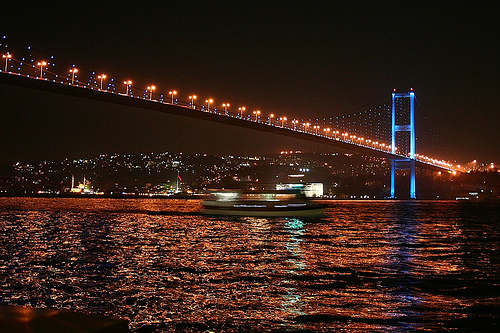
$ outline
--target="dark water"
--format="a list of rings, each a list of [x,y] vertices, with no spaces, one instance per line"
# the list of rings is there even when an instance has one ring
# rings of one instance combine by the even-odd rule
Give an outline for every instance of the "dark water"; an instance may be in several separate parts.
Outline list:
[[[185,331],[189,332],[292,331],[407,332],[420,330],[462,332],[499,331],[500,297],[500,206],[496,203],[424,202],[356,202],[330,201],[323,218],[312,221],[281,218],[220,218],[200,215],[200,201],[188,200],[46,199],[0,198],[0,303],[38,307],[54,307],[108,315],[129,320],[131,329],[142,332]],[[153,214],[164,210],[168,214]]]

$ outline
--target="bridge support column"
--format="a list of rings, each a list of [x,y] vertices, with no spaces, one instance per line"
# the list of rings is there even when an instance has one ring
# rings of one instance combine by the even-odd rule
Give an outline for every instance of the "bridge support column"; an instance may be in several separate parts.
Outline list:
[[[411,199],[416,199],[415,161],[416,143],[414,109],[415,105],[415,94],[412,89],[409,93],[399,93],[393,92],[392,97],[392,153],[402,155],[402,160],[391,160],[391,198],[395,198],[395,186],[396,170],[398,167],[398,162],[409,162],[410,177],[410,182],[409,195]],[[409,140],[405,142],[401,142],[402,146],[409,146],[409,151],[396,151],[397,139],[396,132],[409,132]],[[397,100],[403,98],[409,98],[409,103],[408,110],[403,110],[397,107]]]
[[[405,169],[410,171],[409,194],[410,199],[416,199],[416,170],[415,166],[416,162],[414,159],[402,159],[395,160],[391,160],[391,187],[390,198],[395,199],[396,197],[396,170],[401,170]]]
[[[396,161],[392,160],[394,161],[391,161],[391,191],[390,198],[395,199],[395,193],[396,169]]]
[[[410,159],[410,198],[412,199],[416,199],[416,184],[415,165],[415,159]]]

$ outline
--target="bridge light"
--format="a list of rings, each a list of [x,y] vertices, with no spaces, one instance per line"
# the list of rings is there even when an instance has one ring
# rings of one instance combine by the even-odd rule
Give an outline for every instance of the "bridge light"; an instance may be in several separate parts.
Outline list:
[[[71,85],[75,84],[74,83],[75,73],[79,72],[78,71],[78,69],[76,68],[72,68],[68,71],[72,74],[72,78]]]
[[[101,90],[103,89],[102,85],[103,87],[103,81],[107,76],[104,74],[101,75],[100,76],[99,74],[98,79],[100,79],[100,88]]]
[[[238,108],[240,114],[240,118],[243,118],[243,113],[246,109],[247,108],[243,106],[243,107]]]
[[[150,93],[150,98],[148,99],[152,100],[152,95],[154,91],[156,88],[153,84],[152,86],[148,86],[147,88]]]
[[[257,111],[253,111],[253,113],[255,116],[255,120],[257,123],[258,117],[260,114],[261,113],[260,110],[255,110]]]
[[[272,122],[274,121],[272,121],[274,117],[274,115],[272,112],[269,116],[270,120],[270,125],[272,125]]]
[[[171,95],[171,99],[173,105],[174,103],[174,97],[177,93],[177,91],[175,90],[171,91],[169,91],[169,95]]]
[[[8,54],[3,54],[2,57],[3,58],[5,59],[5,72],[7,72],[8,68],[8,61],[11,57],[12,59],[12,54],[6,53]]]
[[[126,87],[126,90],[125,94],[127,95],[129,94],[129,90],[130,86],[132,83],[132,81],[131,80],[127,80],[122,83],[124,83]]]
[[[223,109],[226,113],[228,111],[228,107],[231,105],[228,103],[223,103],[222,105],[223,107]]]
[[[287,120],[287,117],[283,117],[281,118],[282,122],[282,127],[284,127],[284,122],[288,121]]]
[[[213,103],[213,99],[209,98],[211,99],[207,99],[205,102],[207,103],[207,111],[210,111],[210,103]]]
[[[194,101],[197,97],[196,95],[192,95],[188,97],[191,101],[191,106],[195,109]]]
[[[40,76],[42,79],[43,75],[43,66],[46,66],[47,64],[47,62],[43,61],[39,62],[38,61],[37,65],[40,66]]]

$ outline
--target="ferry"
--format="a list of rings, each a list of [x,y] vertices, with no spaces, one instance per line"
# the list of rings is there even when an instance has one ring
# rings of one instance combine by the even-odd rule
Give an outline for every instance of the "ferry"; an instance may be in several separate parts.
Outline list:
[[[213,215],[247,216],[254,217],[307,217],[322,216],[324,205],[312,202],[306,198],[302,191],[294,190],[278,190],[258,191],[250,190],[246,191],[230,190],[224,190],[211,193],[208,199],[203,201],[204,214]]]

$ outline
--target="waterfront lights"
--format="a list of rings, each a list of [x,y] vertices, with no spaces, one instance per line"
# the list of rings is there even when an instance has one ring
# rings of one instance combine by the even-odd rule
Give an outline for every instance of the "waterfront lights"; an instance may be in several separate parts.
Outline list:
[[[126,90],[125,94],[127,95],[129,94],[129,90],[132,83],[132,81],[131,80],[127,80],[123,82],[125,84],[126,88]]]
[[[79,72],[78,71],[78,69],[76,68],[71,68],[69,71],[72,75],[71,85],[75,84],[74,83],[75,73]]]
[[[40,61],[42,62],[38,62],[37,65],[40,66],[40,76],[42,79],[43,75],[43,66],[46,66],[47,64],[47,62],[45,61]]]
[[[213,99],[209,98],[211,99],[207,99],[205,102],[207,103],[207,111],[211,111],[210,110],[209,106],[210,108],[210,103],[213,103]]]
[[[174,103],[174,98],[177,93],[177,91],[175,90],[171,90],[173,91],[169,91],[169,95],[171,95],[171,99],[173,105]]]
[[[223,103],[222,105],[223,107],[223,109],[226,113],[228,111],[228,107],[231,105],[228,103]]]
[[[153,85],[149,86],[148,85],[147,89],[150,93],[150,97],[149,100],[152,100],[152,95],[154,91],[157,88]]]
[[[247,108],[243,106],[243,107],[238,108],[240,116],[240,118],[243,118],[243,113],[246,109]]]
[[[191,99],[191,105],[194,109],[195,108],[194,101],[195,99],[196,101],[197,96],[195,95],[190,95],[192,96],[189,96],[190,101]]]
[[[7,54],[3,54],[2,57],[3,58],[5,59],[5,72],[7,72],[8,66],[8,61],[11,57],[12,59],[12,55],[8,53]]]
[[[100,88],[102,91],[103,87],[103,81],[107,76],[104,74],[100,75],[99,74],[98,78],[100,81]]]
[[[259,116],[261,112],[260,110],[255,110],[257,111],[253,111],[253,113],[255,116],[255,120],[257,123],[258,119],[258,115]]]

